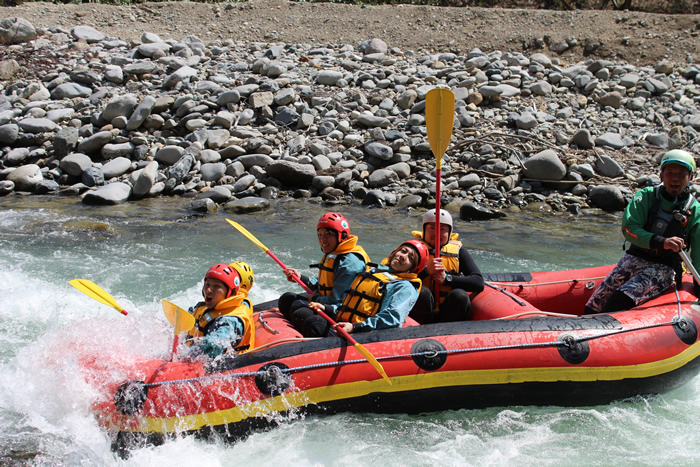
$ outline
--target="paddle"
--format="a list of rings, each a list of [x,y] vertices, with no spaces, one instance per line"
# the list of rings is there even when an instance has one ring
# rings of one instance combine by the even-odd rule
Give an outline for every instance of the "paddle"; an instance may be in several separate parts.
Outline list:
[[[83,279],[73,279],[68,283],[80,291],[92,298],[115,309],[124,315],[129,315],[116,301],[112,296],[96,284],[89,280]]]
[[[188,331],[194,327],[195,323],[195,318],[189,313],[175,304],[167,300],[162,300],[162,305],[165,316],[174,328],[174,338],[170,361],[173,361],[176,354],[177,347],[179,343],[179,334],[182,332]]]
[[[264,245],[245,228],[239,224],[229,219],[226,219],[230,224],[257,246],[263,251],[269,255],[278,265],[284,269],[288,268]],[[295,277],[296,281],[309,293],[313,292],[299,279]]]
[[[354,346],[357,351],[374,367],[387,382],[390,386],[392,383],[382,366],[370,352],[353,338],[343,329],[338,326],[333,329]],[[230,224],[250,240],[263,251],[269,255],[282,269],[288,269],[284,263],[280,260],[263,244],[247,230],[239,224],[229,219],[226,219]],[[332,326],[336,326],[336,322],[332,319],[323,311],[317,308],[314,308],[317,314],[326,320]],[[293,278],[307,293],[312,294],[311,289],[295,274]]]
[[[441,231],[440,226],[441,182],[442,158],[450,142],[453,128],[455,96],[450,89],[436,88],[429,91],[426,96],[426,130],[431,149],[436,159],[436,197],[434,239],[434,258],[440,258],[440,243]],[[435,283],[435,296],[436,310],[439,306],[439,284]]]
[[[700,284],[700,275],[699,275],[697,270],[696,270],[687,254],[684,250],[680,250],[679,253],[688,270],[689,271],[690,271],[693,277],[698,284]]]

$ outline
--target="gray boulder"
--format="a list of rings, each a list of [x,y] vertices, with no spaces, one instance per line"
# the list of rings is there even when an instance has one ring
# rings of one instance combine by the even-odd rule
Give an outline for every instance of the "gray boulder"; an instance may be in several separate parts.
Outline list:
[[[364,45],[363,54],[367,55],[379,53],[384,54],[388,53],[388,46],[383,40],[378,38],[375,38],[370,40],[363,44]]]
[[[39,195],[51,193],[55,193],[59,190],[60,186],[56,181],[52,180],[48,180],[44,179],[35,185],[33,192],[34,193]]]
[[[83,184],[89,187],[99,186],[104,184],[104,179],[105,179],[103,171],[97,167],[87,167],[83,172],[81,178]]]
[[[9,151],[5,157],[5,161],[6,165],[11,166],[20,165],[28,157],[30,152],[28,148],[16,148]]]
[[[527,178],[538,180],[562,180],[566,174],[566,166],[562,163],[557,154],[554,150],[545,150],[527,159],[523,164],[524,168],[523,175]]]
[[[165,173],[169,181],[172,179],[175,185],[180,183],[190,171],[195,162],[195,158],[191,153],[186,153],[172,165],[166,169]]]
[[[234,183],[233,188],[233,193],[239,193],[246,190],[254,184],[256,180],[255,175],[249,174],[241,177]]]
[[[264,198],[258,197],[247,197],[241,199],[233,200],[227,203],[223,206],[224,210],[235,213],[243,214],[253,212],[262,211],[270,207],[270,201]]]
[[[180,160],[185,153],[185,149],[179,146],[171,145],[167,145],[162,148],[156,152],[155,156],[155,160],[165,165],[169,166],[174,164]]]
[[[203,149],[197,158],[197,159],[204,164],[220,162],[222,158],[220,152],[210,149]]]
[[[102,167],[102,171],[104,175],[105,179],[110,180],[109,179],[120,176],[124,174],[130,169],[131,165],[131,159],[124,157],[116,157],[108,162]]]
[[[600,97],[598,101],[600,105],[605,106],[609,106],[616,109],[621,107],[623,97],[620,92],[616,91],[612,91],[605,94]]]
[[[15,188],[15,184],[11,181],[7,180],[0,180],[0,196],[5,196],[11,193],[14,189]]]
[[[612,178],[623,177],[625,173],[624,171],[617,162],[605,154],[601,154],[595,163],[595,169],[597,173],[603,176]]]
[[[326,85],[333,86],[337,84],[339,80],[341,80],[343,76],[343,72],[332,70],[322,70],[318,75],[316,79],[316,83],[322,85]]]
[[[78,39],[82,39],[89,43],[95,43],[103,40],[105,37],[104,35],[92,27],[83,25],[80,25],[73,28],[71,32],[74,38]]]
[[[533,114],[529,112],[524,112],[515,119],[515,123],[518,129],[528,130],[536,127],[538,124],[537,120]]]
[[[0,19],[0,44],[18,44],[34,40],[37,36],[37,32],[33,25],[23,18],[13,17],[9,17]]]
[[[152,161],[145,166],[137,178],[132,191],[132,195],[137,199],[142,197],[149,193],[155,182],[158,171],[158,162]]]
[[[214,213],[218,211],[218,207],[215,201],[209,198],[203,198],[201,199],[196,199],[190,203],[187,207],[188,210],[203,213]]]
[[[60,159],[74,151],[78,143],[79,137],[79,132],[78,128],[68,126],[60,129],[54,136],[53,145],[54,156]]]
[[[253,167],[266,167],[274,161],[270,156],[262,154],[250,154],[248,155],[241,156],[236,159],[236,162],[240,162],[246,170],[250,170]]]
[[[364,149],[367,154],[373,157],[375,157],[384,161],[388,161],[392,159],[393,155],[393,151],[391,147],[374,141],[370,141],[364,145]]]
[[[57,100],[65,99],[66,98],[71,99],[77,97],[89,97],[92,93],[92,89],[88,87],[75,83],[63,83],[54,88],[51,93],[51,98]]]
[[[626,205],[626,203],[623,195],[619,188],[613,185],[601,185],[592,187],[589,191],[589,196],[591,203],[595,206],[607,211],[620,211],[624,209]]]
[[[87,154],[99,151],[105,144],[109,143],[112,139],[112,133],[109,131],[101,131],[81,141],[78,145],[78,150]]]
[[[101,187],[93,191],[90,191],[85,194],[82,200],[83,204],[94,205],[115,205],[123,203],[128,200],[131,193],[131,186],[122,182],[115,182]]]
[[[35,164],[28,164],[17,168],[8,174],[6,180],[14,183],[16,191],[33,191],[36,185],[44,179],[40,167]]]
[[[0,126],[0,144],[5,144],[10,145],[14,143],[17,139],[19,132],[19,125],[12,123],[8,123]]]
[[[66,156],[61,160],[59,165],[60,169],[72,176],[81,176],[84,170],[92,166],[92,160],[87,155],[80,153],[73,153]]]
[[[38,133],[49,132],[54,131],[57,127],[56,123],[46,118],[26,118],[19,121],[18,123],[20,127],[24,132],[29,133]]]
[[[225,203],[231,199],[231,191],[227,188],[223,186],[215,186],[208,190],[201,193],[197,195],[196,199],[211,199],[214,203],[221,204]]]
[[[369,186],[372,188],[380,188],[399,181],[399,177],[397,173],[389,169],[379,169],[372,172],[369,177]]]
[[[634,140],[628,137],[624,137],[617,133],[610,132],[606,132],[595,139],[595,143],[598,147],[602,146],[606,146],[610,147],[614,149],[621,149],[627,146],[631,146],[634,144]]]
[[[226,165],[222,162],[213,163],[203,164],[200,169],[202,181],[208,182],[206,181],[215,182],[219,180],[225,173],[226,169]]]
[[[138,97],[136,94],[129,93],[129,94],[120,95],[111,100],[105,107],[102,113],[102,117],[105,121],[110,122],[117,117],[122,117],[129,118],[139,104]],[[153,105],[155,105],[155,101],[153,99]]]
[[[595,141],[592,136],[589,130],[585,129],[581,129],[575,133],[572,137],[571,142],[575,144],[580,148],[585,149],[591,149],[595,147]]]
[[[129,156],[134,153],[135,147],[132,142],[125,142],[123,143],[114,144],[110,143],[106,144],[101,148],[101,154],[104,160],[108,160],[113,159],[117,157],[122,157]]]
[[[469,201],[460,206],[460,218],[464,220],[486,220],[506,217],[505,213],[501,211],[488,208]]]
[[[137,106],[129,118],[128,123],[127,121],[126,129],[130,131],[135,130],[141,126],[141,125],[150,114],[156,103],[156,98],[152,96],[146,96]]]
[[[306,187],[311,183],[316,173],[313,165],[307,164],[301,164],[289,161],[274,161],[266,166],[265,169],[268,175],[276,179],[285,186],[298,187]]]

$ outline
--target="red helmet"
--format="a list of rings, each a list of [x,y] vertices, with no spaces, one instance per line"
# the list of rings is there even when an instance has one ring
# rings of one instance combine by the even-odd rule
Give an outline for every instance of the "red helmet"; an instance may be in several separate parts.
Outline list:
[[[418,273],[424,269],[427,265],[429,258],[429,252],[427,247],[425,243],[417,239],[412,239],[404,242],[399,246],[399,248],[404,245],[409,245],[417,251],[418,257],[418,264],[409,272]]]
[[[317,230],[320,228],[324,228],[334,230],[338,233],[338,242],[342,242],[343,240],[347,239],[350,234],[350,227],[346,218],[339,213],[332,212],[322,215],[317,224]]]
[[[205,278],[211,278],[219,280],[226,284],[229,290],[227,298],[237,294],[240,286],[241,280],[237,271],[227,264],[220,263],[213,266],[206,272]]]

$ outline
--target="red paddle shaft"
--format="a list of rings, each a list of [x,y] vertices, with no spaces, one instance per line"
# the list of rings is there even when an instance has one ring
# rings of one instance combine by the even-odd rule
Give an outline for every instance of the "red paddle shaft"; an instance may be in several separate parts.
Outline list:
[[[434,258],[440,259],[440,247],[441,249],[440,240],[441,236],[440,219],[440,212],[441,176],[441,168],[437,168],[436,173],[436,200],[435,217],[434,240],[434,252],[435,250]],[[435,304],[434,311],[439,310],[440,298],[440,285],[436,280],[434,289],[435,297]]]
[[[342,327],[335,327],[337,323],[329,316],[323,311],[319,309],[315,308],[314,310],[317,314],[323,318],[333,327],[335,331],[339,333],[349,342],[353,345],[358,344],[356,340],[349,335]],[[308,293],[313,293],[309,287],[294,273],[293,277],[296,282]],[[267,250],[268,255],[284,269],[288,269],[284,263],[280,260],[269,250]]]

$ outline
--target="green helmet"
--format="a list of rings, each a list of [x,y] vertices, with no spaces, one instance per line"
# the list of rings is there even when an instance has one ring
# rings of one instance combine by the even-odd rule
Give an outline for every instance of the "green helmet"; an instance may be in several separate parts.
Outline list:
[[[682,150],[677,149],[666,152],[663,156],[661,160],[661,169],[670,164],[677,164],[682,166],[689,170],[691,174],[695,174],[696,166],[695,161],[693,157],[689,152]]]

